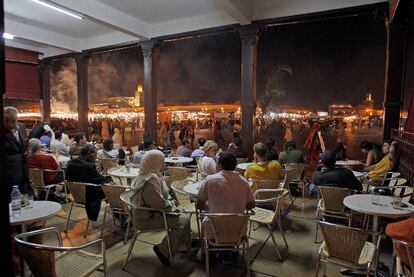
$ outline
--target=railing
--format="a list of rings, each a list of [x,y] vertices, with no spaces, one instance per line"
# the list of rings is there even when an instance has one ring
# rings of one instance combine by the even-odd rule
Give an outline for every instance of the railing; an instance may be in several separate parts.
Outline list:
[[[393,129],[391,134],[392,140],[398,141],[397,156],[399,159],[399,171],[403,177],[407,179],[412,186],[414,186],[414,133],[405,132]]]

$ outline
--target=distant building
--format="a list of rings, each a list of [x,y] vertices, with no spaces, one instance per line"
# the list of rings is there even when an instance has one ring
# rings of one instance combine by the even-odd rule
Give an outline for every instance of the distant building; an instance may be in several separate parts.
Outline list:
[[[334,104],[330,104],[329,107],[328,112],[329,116],[336,118],[343,118],[349,116],[356,114],[355,113],[353,106],[349,104],[345,103],[332,103]]]
[[[358,105],[356,110],[358,115],[361,116],[372,116],[374,113],[374,101],[371,93],[368,93],[363,101]]]

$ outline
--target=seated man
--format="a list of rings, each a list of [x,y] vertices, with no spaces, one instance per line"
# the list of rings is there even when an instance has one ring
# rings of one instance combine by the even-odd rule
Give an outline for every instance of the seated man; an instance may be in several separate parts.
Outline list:
[[[190,157],[193,158],[200,157],[204,156],[204,146],[206,142],[207,141],[203,138],[199,138],[198,141],[199,148],[193,151]]]
[[[86,144],[81,149],[79,158],[73,159],[68,162],[67,169],[66,177],[67,181],[80,182],[102,185],[101,184],[109,183],[111,181],[110,177],[105,177],[98,172],[95,164],[96,154],[96,148],[90,144]],[[89,219],[95,221],[97,220],[99,213],[101,205],[101,201],[105,196],[101,187],[99,186],[86,186],[85,194],[86,202],[85,208]]]
[[[154,144],[153,140],[149,138],[145,138],[143,144],[143,150],[136,151],[133,157],[133,160],[135,164],[140,164],[143,157],[147,151],[154,149]]]
[[[298,163],[302,163],[304,162],[303,155],[302,151],[296,149],[296,144],[294,140],[289,140],[291,141],[286,141],[284,145],[284,151],[281,152],[279,156],[279,161],[281,164]]]
[[[171,251],[173,256],[178,252],[181,244],[190,244],[191,236],[190,221],[188,215],[184,213],[181,209],[175,206],[174,202],[169,196],[168,188],[162,177],[163,170],[165,166],[165,155],[160,151],[155,149],[146,152],[142,159],[139,176],[131,183],[131,190],[128,194],[129,201],[136,207],[143,207],[162,210],[165,212],[168,224],[171,247]],[[143,229],[147,229],[164,228],[164,220],[161,213],[136,209],[131,208],[132,222]],[[167,266],[170,266],[169,253],[167,240],[165,237],[161,243],[153,246],[154,251],[161,263]]]
[[[265,144],[267,148],[267,152],[266,157],[268,161],[276,160],[276,162],[279,158],[279,155],[275,146],[276,142],[274,139],[270,138],[266,141],[266,143]]]
[[[267,148],[265,144],[259,142],[254,145],[254,158],[255,164],[248,166],[244,174],[247,179],[260,180],[278,180],[283,178],[282,170],[280,164],[276,161],[268,161],[266,156],[267,154]],[[255,189],[255,187],[252,188]]]
[[[247,158],[248,156],[242,148],[242,142],[240,137],[236,137],[235,139],[234,137],[234,148],[230,148],[229,146],[228,152],[232,154],[237,158]]]
[[[74,144],[71,145],[69,152],[70,155],[79,156],[81,151],[81,150],[86,143],[87,141],[85,133],[81,132],[81,133],[76,134],[74,138]]]
[[[215,174],[207,176],[201,186],[197,196],[197,208],[213,213],[238,213],[243,214],[247,210],[253,209],[255,206],[255,202],[253,193],[246,179],[244,178],[238,173],[234,171],[237,164],[236,156],[228,152],[223,152],[219,154],[218,162],[219,172]],[[208,227],[205,231],[208,238],[212,237],[211,230]]]
[[[65,145],[62,141],[62,131],[56,131],[55,134],[55,138],[50,144],[50,149],[52,152],[64,155],[68,155],[69,153],[69,146]]]
[[[386,230],[386,235],[394,239],[402,240],[405,241],[409,243],[414,243],[414,220],[413,218],[409,218],[409,219],[394,223],[391,223],[387,225]],[[402,248],[397,246],[396,249],[397,255],[400,259],[403,264],[409,268],[410,268],[410,263],[409,258],[405,249],[400,249]]]
[[[316,193],[316,187],[312,185],[321,186],[332,186],[351,189],[360,191],[363,189],[361,184],[359,180],[355,176],[352,171],[346,168],[342,168],[336,167],[336,156],[335,152],[327,150],[320,155],[322,166],[321,171],[314,172],[312,179],[312,183],[309,189],[311,194]]]
[[[200,169],[202,173],[209,175],[215,174],[217,172],[216,169],[216,155],[218,150],[218,146],[216,142],[210,140],[205,143],[204,148],[204,155],[200,160]]]
[[[113,159],[117,157],[118,155],[118,150],[113,149],[113,143],[112,139],[105,139],[103,142],[103,148],[97,151],[97,158],[100,159]]]
[[[45,130],[44,134],[40,137],[40,142],[45,145],[46,145],[47,148],[51,147],[50,146],[50,145],[52,138],[52,132],[48,130]],[[45,126],[47,126],[46,124]]]
[[[182,144],[177,148],[176,153],[179,156],[186,157],[190,157],[192,153],[191,149],[190,148],[188,139],[184,138],[181,142]]]

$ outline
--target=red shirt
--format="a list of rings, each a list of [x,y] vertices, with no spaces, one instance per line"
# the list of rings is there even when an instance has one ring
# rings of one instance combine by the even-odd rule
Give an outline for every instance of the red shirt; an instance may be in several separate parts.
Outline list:
[[[31,168],[48,169],[55,170],[59,169],[59,166],[53,156],[42,154],[38,154],[40,155],[33,155],[29,157],[28,162],[29,167]],[[44,176],[43,174],[45,184],[49,184],[53,183],[54,180],[58,174],[54,172],[44,172]]]

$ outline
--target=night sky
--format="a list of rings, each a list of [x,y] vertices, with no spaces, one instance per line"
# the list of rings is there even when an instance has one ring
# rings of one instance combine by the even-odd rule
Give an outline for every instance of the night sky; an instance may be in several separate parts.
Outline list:
[[[281,81],[285,94],[273,100],[275,105],[305,106],[316,109],[327,110],[329,103],[336,102],[345,102],[355,105],[362,101],[366,93],[373,92],[376,107],[381,107],[383,100],[386,33],[383,19],[368,15],[306,23],[270,27],[261,34],[258,47],[257,95],[259,99],[263,93],[266,81],[273,68],[279,66],[290,68],[293,75],[286,74]],[[224,103],[238,103],[240,96],[240,87],[241,47],[238,33],[226,33],[211,36],[166,42],[159,48],[158,87],[158,101],[163,104],[187,104],[201,102]],[[89,72],[89,84],[90,102],[95,102],[105,96],[133,96],[137,83],[143,83],[142,55],[137,47],[92,55]],[[52,97],[58,95],[70,95],[64,101],[76,101],[76,68],[73,60],[67,59],[55,64],[52,76]]]

